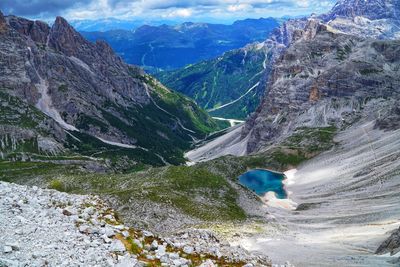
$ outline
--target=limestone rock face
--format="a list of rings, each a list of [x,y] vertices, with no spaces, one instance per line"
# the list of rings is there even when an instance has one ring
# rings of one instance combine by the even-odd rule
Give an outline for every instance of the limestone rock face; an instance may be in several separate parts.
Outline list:
[[[4,33],[6,30],[6,26],[7,28],[6,22],[4,16],[0,10],[0,33]]]
[[[318,17],[314,16],[307,19],[289,21],[276,30],[270,38],[276,47],[280,45],[285,48],[276,51],[276,60],[272,61],[264,80],[265,94],[260,106],[247,122],[241,134],[242,140],[247,139],[247,153],[259,151],[282,135],[289,133],[298,126],[319,127],[333,124],[340,125],[360,109],[368,99],[375,98],[399,99],[400,72],[398,68],[400,61],[398,48],[400,44],[398,40],[400,36],[398,15],[400,10],[399,1],[380,1],[342,0],[327,14]],[[377,127],[396,128],[396,124],[381,118],[377,122]],[[392,119],[396,109],[388,106],[384,113]],[[388,40],[374,40],[369,38],[382,39]]]
[[[61,17],[57,17],[54,24],[51,29],[51,34],[49,38],[49,45],[55,49],[55,50],[60,52],[68,56],[78,56],[81,46],[85,45],[86,42],[83,37],[72,28],[65,19]]]
[[[320,17],[323,21],[334,28],[346,33],[366,37],[381,39],[399,39],[400,35],[399,27],[400,23],[400,0],[372,0],[367,1],[361,0],[344,0],[338,2],[329,13],[321,16]]]
[[[376,254],[383,254],[390,253],[390,255],[394,255],[400,252],[400,227],[398,230],[394,231],[392,235],[386,240],[382,243],[380,247],[377,249]]]
[[[50,29],[48,25],[44,22],[40,21],[33,21],[26,19],[13,16],[9,16],[9,23],[11,27],[21,34],[27,36],[29,36],[34,42],[42,44],[46,44],[47,40],[47,37],[50,31]]]
[[[248,152],[258,151],[264,146],[282,134],[300,126],[318,127],[341,123],[347,113],[351,113],[359,109],[368,98],[391,98],[398,99],[400,95],[400,75],[398,66],[400,65],[399,49],[400,41],[381,41],[365,39],[332,31],[322,25],[313,24],[314,29],[303,30],[303,36],[292,44],[275,62],[267,86],[267,90],[263,102],[257,111],[247,123],[245,129],[242,134],[249,135]]]
[[[363,16],[369,19],[375,20],[376,19],[384,19],[391,18],[400,19],[396,16],[398,16],[400,8],[400,1],[396,0],[340,0],[327,15],[328,19],[333,19],[339,16],[345,17],[349,17],[354,18],[358,16]]]
[[[18,98],[26,104],[33,106],[50,118],[64,130],[85,133],[95,143],[100,141],[100,145],[110,145],[133,149],[137,148],[151,155],[151,161],[165,164],[164,159],[180,157],[180,162],[184,161],[181,151],[188,147],[193,138],[201,138],[216,128],[216,124],[191,100],[176,94],[165,87],[137,67],[124,63],[105,42],[92,43],[86,40],[62,17],[57,17],[52,27],[41,21],[34,21],[14,16],[5,17],[0,15],[0,89],[4,94],[5,99],[10,99],[7,95]],[[65,143],[69,135],[64,134],[64,138],[58,141],[69,147],[77,146]],[[54,125],[47,124],[48,132],[54,132]],[[148,142],[162,136],[159,144]]]

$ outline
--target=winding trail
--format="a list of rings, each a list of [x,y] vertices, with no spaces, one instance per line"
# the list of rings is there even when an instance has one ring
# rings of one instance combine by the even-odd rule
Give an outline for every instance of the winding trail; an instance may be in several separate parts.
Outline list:
[[[226,107],[231,105],[239,101],[247,95],[252,91],[258,86],[259,86],[260,82],[258,82],[250,88],[247,92],[238,98],[230,102],[218,107],[212,109],[206,110],[209,112],[215,111]]]
[[[151,96],[150,92],[149,91],[148,87],[146,83],[144,83],[144,86],[146,90],[146,93],[149,98],[154,105],[160,110],[165,113],[174,118],[178,125],[184,130],[188,132],[193,133],[195,134],[196,132],[187,128],[183,125],[178,117],[170,113],[158,105]],[[193,137],[192,138],[193,140]]]

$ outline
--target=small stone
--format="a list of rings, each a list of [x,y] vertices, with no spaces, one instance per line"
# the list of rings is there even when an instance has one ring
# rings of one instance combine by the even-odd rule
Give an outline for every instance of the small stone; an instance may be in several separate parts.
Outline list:
[[[177,253],[170,253],[168,254],[170,259],[172,260],[177,259],[179,258],[179,254]]]
[[[124,230],[126,227],[124,225],[118,225],[114,226],[115,229],[123,231],[121,230]]]
[[[112,220],[114,219],[112,215],[108,214],[104,216],[105,219]]]
[[[17,251],[15,250],[19,250],[19,245],[16,243],[6,243],[6,246],[8,246],[12,248],[12,250]]]
[[[105,243],[111,243],[112,240],[108,237],[106,237],[108,236],[104,234],[103,236],[102,234],[102,238]]]
[[[84,209],[84,213],[87,213],[88,215],[92,215],[96,212],[95,211],[94,207],[88,207]]]
[[[89,227],[86,225],[81,225],[79,228],[79,232],[84,233],[88,233],[89,231]]]
[[[73,214],[71,212],[65,209],[62,211],[63,216],[64,215],[66,216],[70,216]]]
[[[111,243],[110,248],[110,250],[114,252],[125,252],[126,250],[126,249],[123,243],[119,240],[115,240]]]
[[[194,250],[194,248],[190,246],[186,246],[183,248],[183,252],[187,254],[192,254]]]
[[[148,231],[143,231],[143,235],[146,237],[153,237],[154,236],[153,233],[152,233]]]
[[[3,252],[6,253],[11,253],[13,250],[11,246],[6,245],[6,246],[3,247]]]
[[[86,221],[90,219],[90,215],[86,213],[83,213],[80,215],[82,219]]]
[[[161,257],[160,260],[161,263],[168,263],[169,262],[169,258],[168,255],[165,255]]]
[[[158,243],[155,239],[151,244],[150,249],[152,250],[156,250],[158,247]]]
[[[134,239],[133,242],[135,244],[140,248],[143,248],[143,245],[141,241],[137,239]]]
[[[155,257],[149,254],[145,256],[147,257],[146,258],[149,260],[154,260],[155,258]]]
[[[175,266],[180,266],[184,264],[181,259],[176,259],[172,261]]]
[[[122,234],[125,238],[126,237],[130,236],[129,232],[127,231],[123,231]]]
[[[198,267],[215,267],[215,265],[212,261],[212,260],[209,259],[207,260]]]
[[[128,255],[126,255],[126,256],[122,258],[119,262],[119,263],[116,264],[115,267],[132,267],[136,265],[138,261],[134,258]]]
[[[186,239],[189,237],[188,233],[184,233],[181,237],[181,238]]]
[[[111,237],[115,236],[115,233],[113,229],[109,227],[107,227],[104,229],[104,233],[107,237]]]

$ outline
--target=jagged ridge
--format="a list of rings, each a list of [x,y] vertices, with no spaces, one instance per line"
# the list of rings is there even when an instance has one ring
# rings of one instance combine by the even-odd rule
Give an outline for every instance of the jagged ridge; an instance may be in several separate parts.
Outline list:
[[[87,41],[67,23],[65,19],[58,17],[52,27],[40,21],[32,21],[8,15],[1,23],[0,45],[3,52],[0,56],[1,69],[0,74],[0,86],[5,94],[18,97],[41,111],[56,121],[58,125],[49,126],[57,141],[73,151],[90,155],[104,148],[103,152],[106,156],[109,150],[120,150],[123,156],[138,162],[142,161],[153,164],[178,163],[183,162],[183,150],[189,148],[192,141],[216,129],[216,125],[205,112],[199,109],[194,102],[165,88],[150,76],[146,75],[138,68],[124,63],[105,42],[100,41],[93,44]],[[66,131],[75,131],[74,138]],[[158,140],[157,144],[149,140]],[[85,142],[89,146],[82,146]]]

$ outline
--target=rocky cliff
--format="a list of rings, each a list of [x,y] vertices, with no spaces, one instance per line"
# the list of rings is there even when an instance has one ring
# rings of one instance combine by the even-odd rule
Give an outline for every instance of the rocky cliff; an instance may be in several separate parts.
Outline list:
[[[400,75],[399,70],[400,59],[399,54],[400,41],[382,41],[363,39],[359,37],[336,33],[323,25],[316,25],[317,29],[315,37],[311,38],[304,37],[292,44],[280,58],[275,63],[268,86],[267,92],[263,102],[252,119],[247,122],[244,134],[250,133],[248,152],[253,152],[258,150],[274,139],[299,127],[317,127],[350,124],[353,118],[352,114],[361,109],[365,102],[373,98],[399,98]]]
[[[396,0],[374,0],[370,1],[366,0],[340,0],[332,9],[326,16],[329,19],[334,19],[338,17],[353,18],[360,16],[367,18],[371,20],[382,19],[399,19],[398,14],[399,16],[400,1]]]
[[[382,8],[380,1],[363,1],[340,1],[328,15],[310,18],[304,27],[295,27],[290,32],[283,35],[291,38],[273,37],[278,41],[286,44],[288,48],[283,51],[274,63],[266,87],[264,98],[259,108],[247,122],[242,133],[242,139],[248,139],[247,152],[251,153],[260,150],[283,135],[289,134],[298,127],[318,127],[332,125],[340,127],[346,124],[351,124],[355,118],[354,113],[362,108],[366,101],[374,98],[399,99],[399,93],[399,41],[369,39],[369,37],[376,37],[369,27],[364,25],[363,30],[370,32],[366,36],[350,27],[348,31],[344,28],[336,28],[335,19],[344,17],[352,20],[353,15],[369,17],[371,7],[379,7],[383,10],[387,11],[387,6],[391,7],[389,11],[379,15],[376,19],[385,18],[389,29],[396,26],[389,23],[393,13],[397,13],[399,6],[394,2],[386,1]],[[285,25],[275,32],[286,33]],[[326,22],[320,18],[331,18],[334,20]],[[392,34],[389,39],[393,39],[396,34]]]
[[[183,162],[183,150],[187,149],[195,138],[200,138],[217,127],[213,121],[189,99],[170,91],[150,76],[146,75],[138,68],[124,63],[105,42],[99,41],[94,44],[86,40],[68,24],[65,19],[58,17],[52,27],[40,21],[33,21],[13,16],[4,17],[0,15],[0,86],[4,102],[8,102],[12,98],[22,99],[23,104],[46,115],[44,119],[52,121],[46,128],[46,135],[56,143],[60,144],[69,151],[91,155],[103,147],[105,155],[110,150],[122,150],[122,156],[152,164],[178,163]],[[159,140],[157,144],[149,140]],[[9,133],[3,132],[3,137]]]
[[[371,1],[357,0],[342,0],[337,3],[330,12],[319,17],[327,24],[343,32],[350,34],[379,39],[400,39],[400,34],[399,28],[400,24],[400,2],[397,0],[375,0]]]

